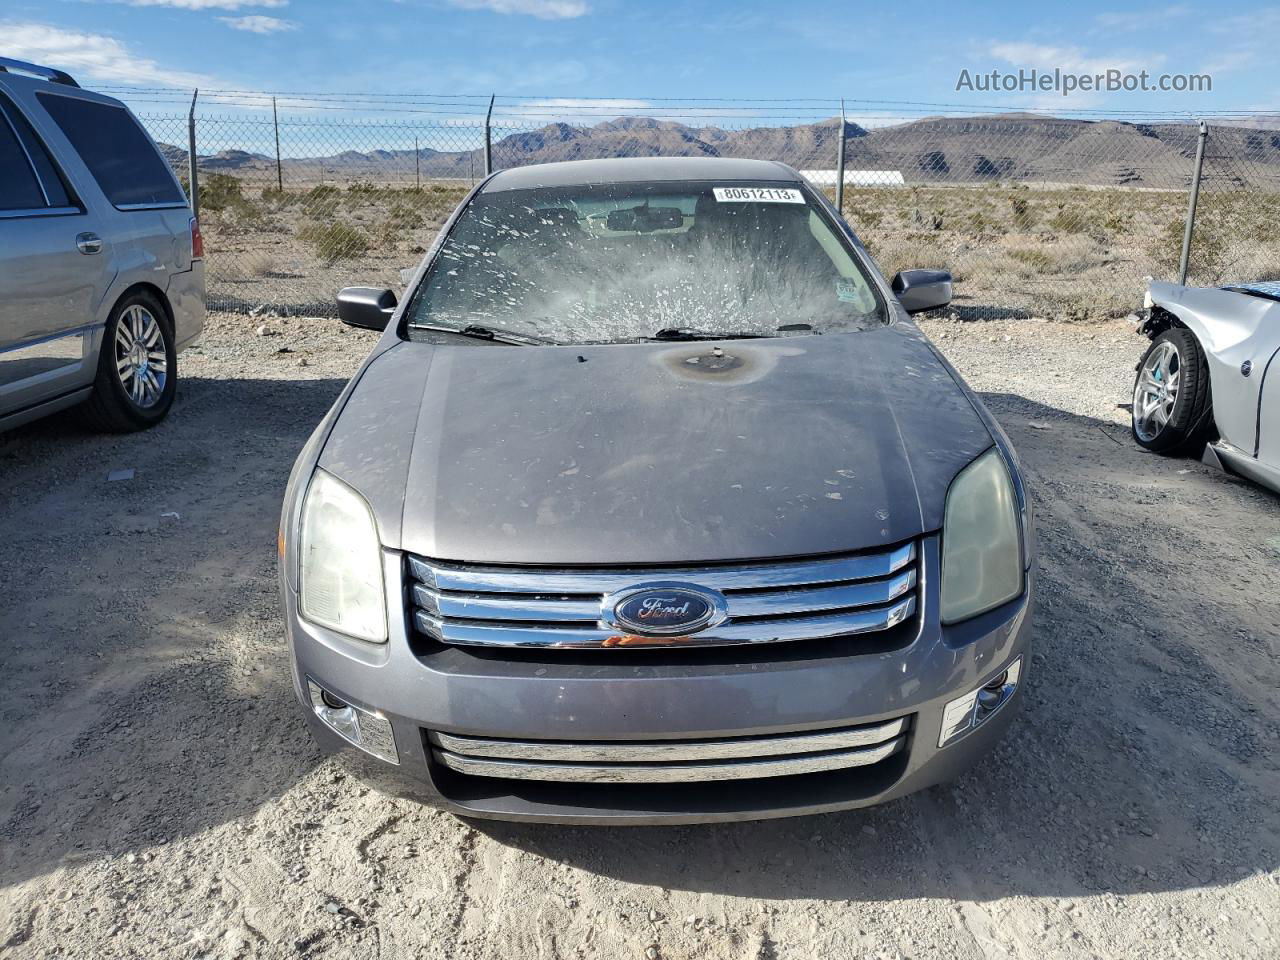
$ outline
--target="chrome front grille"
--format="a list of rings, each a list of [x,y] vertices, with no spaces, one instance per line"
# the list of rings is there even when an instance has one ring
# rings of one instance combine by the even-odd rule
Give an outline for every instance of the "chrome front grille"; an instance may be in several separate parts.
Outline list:
[[[684,568],[578,569],[463,565],[409,557],[411,615],[417,631],[442,643],[459,646],[588,648],[674,646],[716,646],[834,638],[884,631],[910,618],[917,608],[918,562],[914,543],[878,551],[817,560],[741,564]],[[684,583],[723,594],[725,615],[720,622],[683,636],[642,636],[623,632],[606,622],[605,597],[654,580]]]
[[[905,717],[871,725],[762,737],[682,741],[602,741],[586,742],[501,740],[430,732],[427,737],[435,761],[456,772],[474,776],[540,781],[602,783],[686,783],[808,774],[870,765],[889,758],[904,748],[909,722]]]

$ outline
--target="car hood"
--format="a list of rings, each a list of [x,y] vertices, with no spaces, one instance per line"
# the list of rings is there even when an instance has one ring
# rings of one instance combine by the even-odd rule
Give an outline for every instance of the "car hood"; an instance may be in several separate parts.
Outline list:
[[[362,492],[372,505],[384,543],[435,559],[496,563],[568,565],[666,564],[834,553],[898,542],[940,528],[946,489],[957,472],[993,443],[966,390],[946,371],[914,324],[901,322],[861,333],[752,340],[556,347],[436,346],[406,342],[380,356],[365,371],[327,442],[319,464]]]

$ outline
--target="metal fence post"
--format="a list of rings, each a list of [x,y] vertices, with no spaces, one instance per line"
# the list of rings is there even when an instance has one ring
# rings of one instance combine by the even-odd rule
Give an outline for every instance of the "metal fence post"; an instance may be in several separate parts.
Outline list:
[[[194,114],[198,92],[198,88],[194,90],[188,117],[188,175],[189,181],[188,190],[192,215],[198,219],[199,215],[199,204],[198,165],[196,143],[196,122]]]
[[[276,168],[277,174],[277,184],[278,192],[283,192],[282,175],[282,169],[280,149],[280,143],[276,99],[273,95],[272,99],[273,111],[273,123],[275,139]]]
[[[1190,193],[1180,260],[1178,284],[1185,285],[1188,273],[1189,257],[1201,179],[1205,146],[1208,134],[1208,127],[1206,121],[1200,120],[1194,171]]]
[[[496,94],[491,96],[485,119],[484,126],[484,156],[485,160],[484,171],[486,177],[492,173],[491,117]]]
[[[415,148],[414,152],[415,156],[415,189],[420,189],[420,150],[418,137],[415,137]]]
[[[845,177],[845,151],[846,129],[846,118],[844,100],[841,99],[836,178],[836,206],[839,213],[843,216],[844,183]]]

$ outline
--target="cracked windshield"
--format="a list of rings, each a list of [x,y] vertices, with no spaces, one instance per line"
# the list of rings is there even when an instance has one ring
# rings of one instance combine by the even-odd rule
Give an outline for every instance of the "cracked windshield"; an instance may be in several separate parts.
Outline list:
[[[732,183],[668,182],[502,191],[479,196],[460,216],[409,311],[409,328],[479,328],[499,336],[507,332],[535,342],[578,343],[857,331],[885,323],[885,311],[866,273],[823,214],[795,186]]]

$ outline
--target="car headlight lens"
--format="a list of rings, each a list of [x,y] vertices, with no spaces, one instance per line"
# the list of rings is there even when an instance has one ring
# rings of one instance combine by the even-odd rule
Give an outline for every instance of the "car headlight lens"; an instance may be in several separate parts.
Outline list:
[[[958,474],[947,493],[942,543],[941,618],[944,623],[952,623],[978,615],[1013,599],[1022,592],[1024,576],[1019,506],[1008,469],[997,448],[992,448]]]
[[[301,520],[299,583],[301,613],[310,621],[360,639],[372,642],[386,642],[387,635],[380,547],[373,515],[366,501],[351,488],[326,472],[316,469],[303,504]]]

